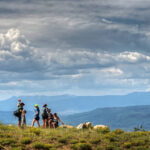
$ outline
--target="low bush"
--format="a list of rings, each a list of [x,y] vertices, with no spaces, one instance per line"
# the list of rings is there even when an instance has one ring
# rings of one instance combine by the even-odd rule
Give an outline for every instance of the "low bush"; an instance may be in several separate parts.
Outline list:
[[[36,128],[32,128],[31,127],[30,132],[35,134],[35,135],[39,136],[41,131],[39,130],[41,129]]]
[[[128,142],[124,143],[124,148],[128,148],[127,149],[131,148],[132,145],[131,142]]]
[[[23,148],[21,147],[15,147],[10,150],[23,150]]]
[[[59,144],[60,143],[67,144],[68,140],[67,142],[67,138],[62,138],[58,139]]]
[[[96,130],[96,131],[101,133],[104,134],[111,132],[110,131],[110,129],[108,128],[99,128],[94,130]]]
[[[78,140],[74,139],[73,138],[70,142],[70,144],[74,144],[78,143]]]
[[[80,143],[86,143],[86,140],[84,139],[80,139]]]
[[[21,139],[21,143],[24,144],[30,144],[32,142],[31,138],[25,137]]]
[[[90,142],[92,144],[99,144],[101,141],[101,139],[91,139]]]
[[[145,143],[145,139],[133,139],[131,142],[133,146],[144,146],[146,142]]]
[[[37,142],[33,144],[32,147],[37,150],[49,150],[50,148],[50,147],[42,143],[38,142]]]
[[[0,143],[2,145],[10,145],[16,143],[16,140],[12,138],[5,138],[1,140]]]
[[[116,134],[120,134],[124,133],[124,130],[120,129],[117,129],[112,132]]]
[[[92,150],[92,146],[91,148],[90,144],[84,143],[79,143],[74,145],[73,145],[70,147],[74,150]]]

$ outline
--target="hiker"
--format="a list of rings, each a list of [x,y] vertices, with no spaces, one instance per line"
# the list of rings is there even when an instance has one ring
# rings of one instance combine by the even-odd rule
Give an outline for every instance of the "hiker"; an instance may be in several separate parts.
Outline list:
[[[52,126],[53,118],[54,118],[52,112],[51,114],[51,110],[47,108],[48,116],[48,127],[50,128],[54,127]]]
[[[33,127],[35,122],[37,122],[38,127],[40,127],[39,121],[40,117],[39,118],[40,110],[38,104],[35,104],[34,107],[35,107],[34,112],[35,110],[34,118],[32,122],[32,127]]]
[[[18,106],[17,113],[19,114],[15,115],[18,117],[18,124],[19,128],[21,125],[22,115],[23,107],[25,104],[21,102],[21,103],[16,106]]]
[[[53,126],[53,128],[57,128],[59,125],[59,120],[64,126],[64,123],[59,117],[56,112],[55,114],[54,112],[53,118],[54,116],[52,124]]]
[[[26,115],[25,117],[26,113],[26,110],[23,110],[22,113],[22,126],[26,125]]]
[[[17,107],[19,107],[21,103],[21,99],[18,99],[18,102]]]
[[[48,115],[47,110],[47,104],[44,104],[42,109],[41,116],[42,114],[43,124],[43,128],[46,128],[47,126]]]

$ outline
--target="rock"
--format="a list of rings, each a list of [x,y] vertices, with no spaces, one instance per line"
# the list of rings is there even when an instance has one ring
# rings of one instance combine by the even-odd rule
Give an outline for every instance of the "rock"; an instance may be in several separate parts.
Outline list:
[[[68,125],[61,125],[60,128],[65,128],[70,129],[74,128],[74,126]]]
[[[82,123],[80,124],[75,128],[80,129],[85,129],[86,127],[85,123]]]
[[[104,125],[98,125],[94,126],[94,129],[109,129],[109,127]]]
[[[92,123],[90,122],[86,122],[88,123],[82,123],[80,124],[75,128],[80,129],[89,129],[93,128]]]
[[[86,124],[85,122],[86,128],[91,129],[93,128],[93,126],[91,122],[87,122]]]

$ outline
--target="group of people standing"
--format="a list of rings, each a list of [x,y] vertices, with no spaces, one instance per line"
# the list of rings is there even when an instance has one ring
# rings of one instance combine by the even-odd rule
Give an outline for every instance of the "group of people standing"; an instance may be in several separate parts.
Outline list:
[[[43,128],[48,128],[46,127],[53,128],[57,128],[59,126],[59,122],[61,122],[63,125],[64,123],[59,117],[57,114],[57,113],[52,114],[50,109],[47,106],[47,104],[44,104],[41,110],[41,114],[40,111],[40,109],[37,103],[36,105],[35,103],[34,108],[34,117],[32,123],[32,128],[34,125],[36,121],[39,128],[40,126],[40,121],[39,123],[40,118],[40,114],[42,116],[43,124]],[[26,110],[24,110],[24,105],[25,105],[22,101],[21,103],[21,99],[18,99],[18,102],[17,106],[18,108],[14,113],[15,116],[18,117],[18,126],[22,126],[26,125]]]

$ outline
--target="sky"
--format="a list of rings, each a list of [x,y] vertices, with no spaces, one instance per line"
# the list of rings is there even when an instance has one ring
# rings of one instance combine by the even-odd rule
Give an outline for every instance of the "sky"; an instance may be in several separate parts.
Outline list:
[[[140,91],[150,91],[150,21],[149,17],[150,11],[150,0],[61,0],[0,0],[0,99],[4,99],[12,96],[29,95],[61,95],[65,94],[74,95],[117,95],[130,93]]]

